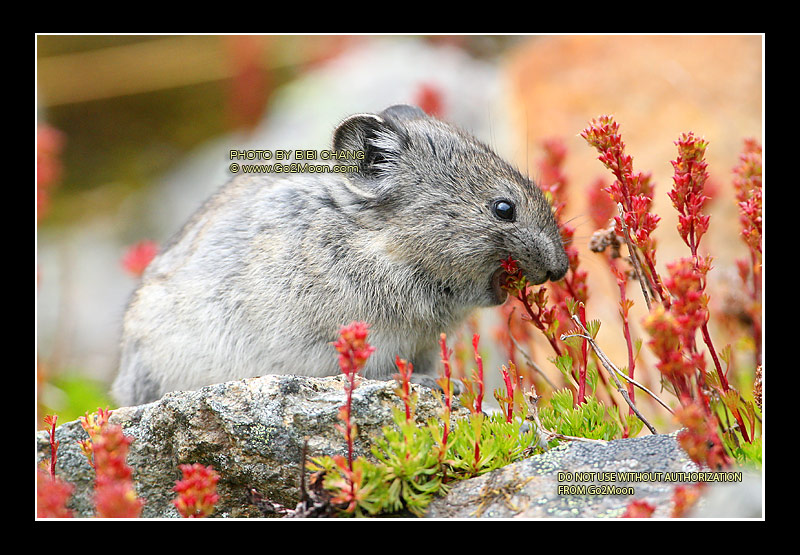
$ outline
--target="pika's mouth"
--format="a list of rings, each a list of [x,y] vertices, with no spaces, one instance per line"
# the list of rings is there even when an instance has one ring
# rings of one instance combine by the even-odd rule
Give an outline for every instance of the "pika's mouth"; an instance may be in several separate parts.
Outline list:
[[[499,268],[491,275],[489,291],[492,293],[495,304],[502,304],[507,300],[508,292],[503,288],[510,276],[503,268]]]

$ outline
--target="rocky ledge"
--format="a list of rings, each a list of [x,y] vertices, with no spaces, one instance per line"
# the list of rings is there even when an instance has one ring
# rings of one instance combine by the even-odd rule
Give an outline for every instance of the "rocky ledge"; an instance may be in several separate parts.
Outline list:
[[[315,378],[292,376],[268,376],[214,385],[195,391],[170,393],[152,404],[114,409],[110,421],[121,425],[125,434],[133,438],[127,460],[132,469],[138,496],[146,500],[142,517],[167,518],[179,516],[172,504],[174,483],[181,478],[180,464],[199,463],[213,466],[221,476],[218,486],[219,499],[214,517],[265,517],[265,499],[293,509],[299,499],[303,445],[307,440],[307,457],[346,453],[337,415],[345,397],[343,377]],[[631,499],[645,500],[656,508],[655,517],[671,515],[674,487],[697,478],[698,469],[680,448],[673,433],[599,443],[571,442],[493,472],[455,484],[447,496],[434,500],[427,513],[429,518],[524,518],[621,516]],[[55,474],[75,486],[69,505],[76,517],[91,517],[94,513],[93,495],[94,473],[77,443],[88,437],[77,420],[58,426],[55,439],[60,441]],[[392,408],[402,406],[393,382],[362,380],[353,394],[353,415],[359,431],[355,444],[356,455],[367,455],[382,427],[392,423]],[[761,479],[745,477],[742,482],[705,488],[709,494],[731,492],[744,503],[739,509],[724,501],[717,508],[711,494],[698,504],[703,516],[761,517]],[[440,414],[440,404],[428,389],[416,387],[420,394],[416,415],[419,423]],[[36,432],[37,462],[49,459],[50,449],[47,431]],[[455,409],[453,418],[466,415],[465,409]]]

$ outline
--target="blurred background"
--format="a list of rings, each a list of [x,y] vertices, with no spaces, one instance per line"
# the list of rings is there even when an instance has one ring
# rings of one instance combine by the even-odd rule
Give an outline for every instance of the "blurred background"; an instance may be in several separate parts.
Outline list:
[[[579,133],[598,115],[614,114],[636,171],[651,171],[656,187],[655,211],[663,218],[655,235],[659,243],[658,266],[688,254],[675,229],[677,217],[666,194],[670,187],[676,138],[688,130],[708,139],[711,229],[702,244],[715,258],[709,286],[712,312],[728,313],[738,289],[735,260],[748,252],[740,238],[731,175],[746,137],[763,141],[763,36],[383,36],[41,35],[37,37],[37,249],[36,274],[37,424],[45,414],[58,413],[61,423],[103,406],[115,407],[106,394],[116,371],[121,318],[145,263],[207,197],[228,179],[230,149],[326,149],[336,123],[351,113],[380,110],[395,103],[413,103],[472,132],[535,179],[541,175],[545,140],[559,140],[566,152],[562,167],[569,198],[564,215],[576,229],[575,242],[589,277],[588,318],[604,322],[597,340],[611,358],[625,364],[625,344],[619,332],[618,289],[602,258],[586,248],[594,230],[587,193],[599,177],[611,180]],[[470,371],[469,337],[479,330],[489,381],[486,394],[500,385],[497,369],[508,360],[504,313],[495,309],[481,312],[452,343],[464,369]],[[746,361],[752,350],[742,329],[727,324],[711,330]],[[561,379],[539,337],[525,347],[555,382]],[[644,338],[640,324],[643,303],[631,288],[633,335]],[[658,379],[643,347],[640,377],[658,391]],[[663,414],[652,422],[667,428],[674,424]]]

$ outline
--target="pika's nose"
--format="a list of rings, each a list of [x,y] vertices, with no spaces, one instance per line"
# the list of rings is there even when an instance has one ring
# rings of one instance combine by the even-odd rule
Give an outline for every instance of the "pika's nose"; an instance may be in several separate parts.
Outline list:
[[[568,259],[565,254],[564,259],[560,259],[555,267],[551,269],[547,272],[548,279],[553,282],[561,280],[566,274],[569,268],[569,263]]]
[[[554,282],[561,280],[565,275],[566,271],[559,270],[557,271],[549,271],[548,274],[548,280]]]

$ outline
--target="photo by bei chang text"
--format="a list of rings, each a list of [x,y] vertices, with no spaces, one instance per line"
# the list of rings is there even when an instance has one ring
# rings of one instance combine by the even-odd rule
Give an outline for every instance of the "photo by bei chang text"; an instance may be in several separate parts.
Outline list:
[[[710,472],[697,471],[693,472],[622,472],[570,472],[558,471],[557,476],[558,482],[578,482],[569,484],[558,484],[558,495],[631,495],[635,494],[635,487],[626,484],[641,482],[690,483],[709,482],[742,482],[742,471]]]
[[[350,173],[357,172],[359,167],[356,163],[348,164],[348,161],[358,161],[364,159],[364,151],[358,150],[310,150],[306,149],[290,150],[272,150],[258,149],[236,150],[231,149],[229,153],[229,160],[237,160],[229,164],[230,173]]]

